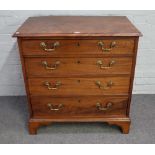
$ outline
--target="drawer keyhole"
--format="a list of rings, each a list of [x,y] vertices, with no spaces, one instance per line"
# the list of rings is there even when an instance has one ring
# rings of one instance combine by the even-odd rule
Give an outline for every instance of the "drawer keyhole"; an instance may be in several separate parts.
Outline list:
[[[80,45],[79,41],[77,44],[78,48]]]
[[[77,64],[80,64],[81,63],[79,59],[77,62]]]
[[[82,81],[78,80],[76,81],[79,83]]]

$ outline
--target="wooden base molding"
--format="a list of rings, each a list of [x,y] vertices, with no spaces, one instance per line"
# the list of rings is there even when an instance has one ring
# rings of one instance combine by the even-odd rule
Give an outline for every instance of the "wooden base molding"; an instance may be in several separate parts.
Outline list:
[[[109,124],[110,125],[115,125],[120,127],[122,131],[123,134],[128,134],[129,132],[130,126],[130,122],[131,124],[130,118],[114,118],[116,119],[112,118],[86,118],[88,119],[78,118],[79,119],[75,118],[66,118],[68,119],[63,120],[65,119],[30,119],[29,122],[29,126],[28,124],[29,130],[29,134],[33,135],[37,134],[37,131],[39,127],[44,126],[50,125],[51,123],[56,122],[105,122]]]

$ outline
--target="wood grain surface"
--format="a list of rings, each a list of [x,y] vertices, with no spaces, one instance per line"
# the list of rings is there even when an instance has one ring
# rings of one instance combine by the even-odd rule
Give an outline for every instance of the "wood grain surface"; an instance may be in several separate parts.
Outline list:
[[[131,57],[122,58],[118,58],[114,57],[115,58],[26,58],[25,61],[26,69],[28,78],[29,77],[70,77],[72,76],[77,77],[99,76],[118,75],[130,75],[131,73],[132,59]],[[98,63],[100,62],[104,63],[101,65]],[[110,62],[111,64],[113,61],[113,63],[110,67]],[[43,63],[47,62],[46,63],[46,64]]]
[[[91,116],[92,117],[113,117],[117,115],[117,117],[124,116],[126,115],[126,110],[127,102],[128,98],[126,97],[80,97],[62,98],[42,97],[32,97],[31,100],[32,100],[33,116],[35,118],[50,118],[55,117],[53,118],[60,117],[58,118],[65,117],[74,117],[78,116],[85,117]],[[102,104],[101,105],[101,108],[106,108],[107,104],[110,103],[113,105],[108,109],[103,111],[98,109],[96,105],[98,103]],[[58,107],[61,103],[63,106],[63,107],[58,109],[61,109],[56,111],[49,109],[51,108],[47,105],[50,104],[54,107],[52,108],[58,108]]]
[[[141,34],[128,19],[127,17],[123,16],[44,16],[40,17],[32,17],[28,18],[24,24],[18,29],[14,35],[14,36],[19,37],[27,37],[25,36],[31,37],[40,36],[38,37],[47,36],[141,36]]]
[[[38,39],[32,40],[23,40],[22,43],[23,54],[26,55],[40,55],[45,56],[43,55],[54,56],[61,56],[62,54],[69,55],[83,55],[90,54],[88,55],[99,54],[105,55],[114,54],[133,54],[134,44],[134,40],[132,39],[122,39],[114,38],[109,40],[105,39],[89,40],[77,40],[73,39],[67,40],[58,40],[60,39],[54,40],[50,39],[42,40],[43,39],[36,40]],[[54,51],[45,51],[40,45],[41,41],[42,42],[46,43],[48,49],[52,48],[54,43],[57,42],[59,42],[60,46],[56,47]],[[104,43],[104,48],[110,48],[111,43],[114,42],[116,43],[116,46],[111,49],[111,51],[105,51],[100,48],[102,47],[97,44],[101,41]]]
[[[129,86],[130,78],[128,77],[107,77],[103,78],[33,78],[28,80],[29,84],[29,86],[30,94],[36,96],[36,95],[41,96],[71,96],[90,95],[128,95],[129,90]],[[52,86],[50,87],[55,87],[56,83],[60,81],[62,83],[61,84],[58,88],[58,89],[53,90],[49,90],[47,86],[45,86],[45,82],[49,82]],[[96,81],[100,81],[103,86],[108,89],[100,89],[97,84],[96,86]],[[113,83],[113,85],[111,87],[107,87],[107,85],[111,80]]]

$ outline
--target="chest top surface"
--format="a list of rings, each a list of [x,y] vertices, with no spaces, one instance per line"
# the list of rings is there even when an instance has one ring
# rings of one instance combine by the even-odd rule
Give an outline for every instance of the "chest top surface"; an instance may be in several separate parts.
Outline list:
[[[63,37],[76,36],[141,36],[141,34],[136,28],[128,19],[127,17],[123,16],[42,16],[40,17],[29,17],[19,29],[15,32],[14,37],[50,37],[65,36]]]

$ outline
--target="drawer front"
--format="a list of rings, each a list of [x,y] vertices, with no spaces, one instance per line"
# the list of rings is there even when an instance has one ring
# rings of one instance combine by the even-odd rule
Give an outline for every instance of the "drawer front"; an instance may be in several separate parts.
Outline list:
[[[96,117],[101,116],[99,117],[104,117],[112,115],[126,115],[127,102],[127,98],[125,97],[80,97],[62,98],[42,97],[32,97],[31,101],[32,105],[33,113],[34,117],[44,116],[47,117],[55,116],[59,117],[72,116],[70,117],[79,116],[83,116]]]
[[[118,40],[119,39],[109,40],[41,40],[37,39],[39,40],[23,40],[22,42],[22,46],[23,54],[26,55],[40,55],[44,56],[45,55],[56,56],[69,55],[73,54],[77,55],[92,54],[106,54],[104,55],[113,54],[131,54],[133,53],[134,45],[134,40],[130,39]]]
[[[97,75],[114,74],[130,74],[131,72],[132,58],[26,58],[25,61],[27,73],[28,77],[34,77],[38,76],[43,77],[65,77],[74,75],[77,76]]]
[[[60,96],[70,96],[75,95],[73,96],[84,95],[111,95],[116,94],[114,95],[120,94],[127,95],[129,90],[129,84],[130,78],[128,77],[107,77],[103,78],[33,78],[28,80],[30,92],[30,94],[34,96],[36,95],[40,95]]]

